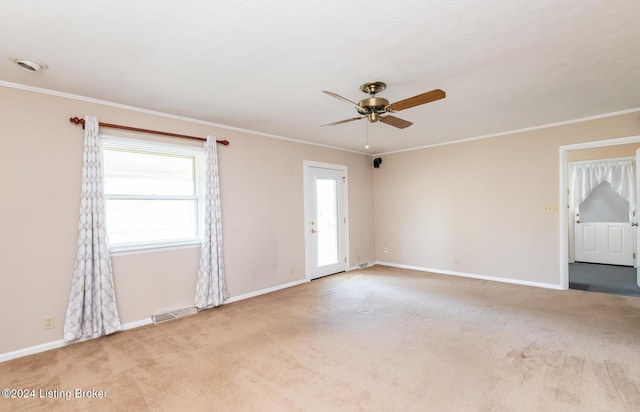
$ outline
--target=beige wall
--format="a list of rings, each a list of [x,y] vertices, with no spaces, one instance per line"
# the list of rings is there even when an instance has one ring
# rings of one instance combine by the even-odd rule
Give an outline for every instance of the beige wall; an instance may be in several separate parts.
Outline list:
[[[2,196],[0,203],[0,329],[0,354],[60,340],[75,256],[82,144],[82,130],[67,121],[70,116],[92,114],[104,121],[203,136],[209,134],[232,141],[229,147],[219,147],[225,254],[230,295],[237,296],[305,278],[302,162],[306,159],[349,166],[350,266],[374,260],[419,267],[559,285],[559,214],[544,212],[544,205],[559,205],[559,146],[640,134],[640,117],[637,113],[480,140],[382,156],[384,161],[380,169],[372,169],[369,156],[271,138],[92,103],[0,86],[0,192]],[[199,252],[194,248],[114,257],[113,264],[120,314],[124,324],[148,319],[150,315],[192,305]],[[42,330],[42,318],[55,316],[56,329]],[[165,138],[144,136],[149,139],[169,140]]]
[[[375,225],[376,261],[424,268],[556,285],[560,284],[559,212],[545,212],[545,206],[559,206],[559,147],[563,145],[622,137],[640,135],[640,114],[633,113],[549,128],[383,156],[383,165],[374,171]]]
[[[305,278],[302,160],[310,160],[347,165],[349,175],[350,265],[374,261],[371,157],[363,155],[239,132],[92,103],[0,86],[0,109],[3,117],[0,126],[0,274],[2,282],[0,289],[0,354],[62,339],[62,329],[73,270],[78,220],[82,140],[82,129],[67,122],[70,116],[97,115],[102,121],[201,136],[209,134],[232,141],[229,147],[219,147],[225,258],[229,289],[233,297]],[[199,248],[118,256],[113,258],[114,275],[121,318],[124,324],[149,319],[150,315],[192,305],[199,257]],[[42,319],[48,316],[55,316],[56,326],[54,330],[42,330]],[[170,140],[146,135],[147,139]],[[110,134],[123,135],[111,130],[104,130]]]

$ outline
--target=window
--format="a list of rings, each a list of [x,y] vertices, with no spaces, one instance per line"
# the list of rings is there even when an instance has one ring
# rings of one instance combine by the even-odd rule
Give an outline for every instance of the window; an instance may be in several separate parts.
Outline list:
[[[202,149],[192,147],[106,137],[102,141],[107,230],[111,250],[115,252],[121,251],[196,244],[200,242],[200,180],[203,153]]]

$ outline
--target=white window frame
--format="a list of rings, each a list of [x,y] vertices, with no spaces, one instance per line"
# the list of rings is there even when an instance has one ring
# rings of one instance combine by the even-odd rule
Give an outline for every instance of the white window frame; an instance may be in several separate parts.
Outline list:
[[[109,245],[109,250],[112,255],[119,255],[150,252],[158,250],[164,250],[188,248],[201,246],[202,242],[204,206],[204,148],[198,147],[128,138],[100,135],[100,153],[103,154],[105,149],[127,150],[143,152],[154,154],[184,156],[195,157],[195,198],[197,205],[197,236],[189,239],[137,242]],[[137,199],[141,196],[126,196],[116,195],[110,196],[105,194],[105,199],[114,198],[124,198]],[[104,162],[102,162],[104,172]],[[107,214],[107,222],[109,218]]]

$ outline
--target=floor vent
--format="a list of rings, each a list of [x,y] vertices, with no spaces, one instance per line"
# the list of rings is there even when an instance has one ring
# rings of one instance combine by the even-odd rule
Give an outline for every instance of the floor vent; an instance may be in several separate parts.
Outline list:
[[[189,307],[182,309],[178,310],[160,314],[154,315],[151,316],[153,322],[157,324],[163,322],[190,315],[197,313],[197,307]]]
[[[365,262],[366,263],[361,263],[358,265],[360,269],[363,269],[369,266],[369,264]]]

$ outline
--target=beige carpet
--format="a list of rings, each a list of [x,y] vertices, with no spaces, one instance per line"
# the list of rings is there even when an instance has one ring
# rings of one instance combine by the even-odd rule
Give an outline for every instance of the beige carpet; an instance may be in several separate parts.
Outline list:
[[[640,411],[640,299],[579,291],[557,291],[378,267],[325,278],[304,285],[228,305],[185,318],[133,330],[0,364],[0,387],[37,389],[72,391],[70,399],[0,399],[0,410],[4,410],[314,411]],[[74,399],[75,389],[106,391],[105,399]]]

